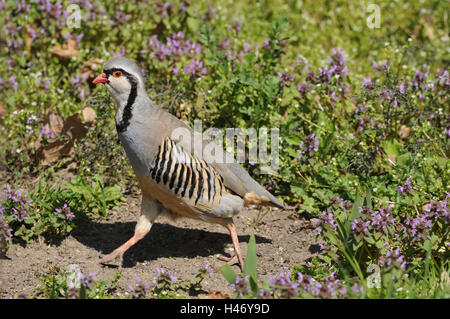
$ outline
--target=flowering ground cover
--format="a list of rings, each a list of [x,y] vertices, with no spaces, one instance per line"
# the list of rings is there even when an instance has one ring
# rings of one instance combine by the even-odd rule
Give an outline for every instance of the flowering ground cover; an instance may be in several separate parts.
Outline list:
[[[246,267],[241,275],[234,266],[216,269],[205,262],[190,279],[153,261],[147,267],[157,278],[146,283],[142,276],[127,284],[126,295],[120,287],[123,270],[101,281],[101,267],[94,272],[74,272],[64,266],[42,273],[41,279],[29,291],[14,287],[0,291],[4,298],[170,298],[197,297],[213,274],[223,276],[225,288],[210,293],[209,297],[261,298],[450,298],[449,259],[449,189],[450,103],[448,1],[320,1],[228,1],[145,1],[124,3],[120,1],[0,0],[0,111],[0,267],[0,283],[5,272],[6,259],[14,261],[14,247],[31,247],[42,239],[56,247],[64,240],[82,237],[82,225],[111,219],[111,212],[137,193],[136,181],[115,133],[114,104],[103,88],[95,88],[91,80],[102,71],[102,63],[114,56],[125,56],[137,62],[145,76],[147,90],[154,101],[191,125],[200,119],[204,128],[279,128],[278,171],[261,175],[262,162],[244,161],[249,173],[290,208],[290,217],[309,225],[315,237],[309,244],[318,247],[317,252],[305,259],[291,260],[275,272],[261,273],[266,258],[257,251],[263,237],[246,236]],[[262,208],[252,225],[257,233],[266,215],[277,213]]]

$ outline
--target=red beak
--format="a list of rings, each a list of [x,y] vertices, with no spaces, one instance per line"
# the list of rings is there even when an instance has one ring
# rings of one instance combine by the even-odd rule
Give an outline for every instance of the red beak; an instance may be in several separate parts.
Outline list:
[[[93,81],[94,84],[104,83],[108,83],[109,81],[105,73],[102,73],[102,74],[96,77]]]

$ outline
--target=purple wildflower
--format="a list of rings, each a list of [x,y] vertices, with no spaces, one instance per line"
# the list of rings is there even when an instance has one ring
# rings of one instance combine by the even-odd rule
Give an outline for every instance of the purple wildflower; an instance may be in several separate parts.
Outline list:
[[[399,91],[401,94],[405,94],[406,90],[405,89],[405,83],[403,82],[401,83],[400,83],[399,87]]]
[[[439,79],[438,84],[442,86],[450,87],[450,82],[449,71],[447,70],[443,70],[437,69],[436,71],[436,75],[437,75]]]
[[[173,275],[173,271],[170,271],[166,272],[166,271],[163,267],[159,268],[158,267],[155,269],[158,277],[158,281],[163,280],[165,281],[176,282],[177,278]]]
[[[41,130],[39,136],[40,137],[46,136],[44,137],[48,138],[52,138],[54,136],[54,132],[51,130],[47,130],[47,128],[43,125],[45,124],[41,124]]]
[[[277,72],[277,76],[281,79],[281,86],[283,87],[285,86],[289,83],[293,81],[293,75],[288,72],[280,73],[282,72]]]
[[[450,129],[448,128],[446,128],[443,132],[444,137],[449,138],[450,136]]]
[[[297,84],[297,89],[300,94],[300,97],[302,97],[306,95],[306,93],[308,93],[310,89],[310,84],[308,83],[301,82]]]
[[[199,76],[207,73],[207,68],[203,66],[203,62],[199,60],[192,60],[190,64],[187,66],[184,69],[186,73],[192,76]]]
[[[360,296],[363,292],[364,291],[364,287],[363,285],[359,286],[357,283],[353,283],[355,284],[352,287],[352,291],[356,296]]]
[[[94,287],[92,286],[95,282],[95,278],[97,275],[97,273],[95,272],[91,272],[87,275],[82,275],[81,278],[81,284],[86,288],[90,290]]]
[[[0,238],[4,238],[2,239],[6,242],[8,242],[11,240],[12,236],[12,232],[13,230],[6,221],[6,216],[3,215],[4,207],[0,208]]]
[[[242,277],[238,276],[237,275],[235,283],[231,285],[239,297],[241,297],[249,293],[250,292],[249,277],[249,276]]]
[[[410,193],[413,188],[412,189],[411,182],[411,177],[409,177],[405,180],[405,184],[400,186],[398,186],[397,191],[402,195],[406,195]]]
[[[246,53],[250,52],[252,47],[251,46],[248,42],[245,42],[243,48],[244,52]]]
[[[135,282],[134,286],[130,285],[128,286],[129,290],[128,291],[133,297],[134,298],[138,299],[139,298],[145,298],[145,297],[147,293],[150,289],[150,286],[144,284],[139,276],[137,276]]]
[[[300,161],[304,161],[305,159],[312,158],[314,154],[318,151],[319,145],[319,138],[315,136],[314,132],[310,135],[306,136],[305,141],[300,141],[299,145],[300,147],[297,151],[298,156],[296,158]]]
[[[379,63],[378,63],[375,61],[373,61],[372,64],[372,68],[375,70],[382,71],[386,69],[388,65],[387,66],[387,61],[382,61]]]
[[[208,275],[212,275],[213,274],[213,270],[211,266],[208,264],[206,264],[205,267],[206,271],[210,274]]]
[[[47,89],[48,89],[51,83],[51,82],[50,78],[47,77],[44,82],[44,88]]]
[[[389,203],[388,207],[378,210],[380,211],[375,211],[371,213],[371,225],[378,229],[378,230],[383,231],[388,225],[392,225],[395,221],[397,219],[392,216],[392,209],[393,205]]]
[[[362,83],[361,81],[361,86],[366,89],[368,90],[372,90],[374,87],[373,83],[370,77],[364,77]]]
[[[11,83],[14,90],[17,90],[18,86],[18,82],[16,80],[16,76],[11,76],[9,80],[10,80],[10,84]]]
[[[292,298],[298,296],[300,291],[300,283],[294,281],[290,279],[291,275],[291,271],[286,273],[280,273],[275,276],[269,276],[268,280],[270,284],[270,288],[273,290],[276,290],[277,294],[280,298]]]
[[[401,270],[405,270],[406,266],[405,256],[401,254],[400,249],[399,247],[395,249],[389,249],[383,254],[379,257],[379,264],[383,267],[398,266]]]
[[[351,227],[355,234],[355,238],[359,240],[361,240],[366,235],[370,232],[368,232],[368,228],[370,225],[370,221],[366,221],[358,219],[354,219],[351,224]]]

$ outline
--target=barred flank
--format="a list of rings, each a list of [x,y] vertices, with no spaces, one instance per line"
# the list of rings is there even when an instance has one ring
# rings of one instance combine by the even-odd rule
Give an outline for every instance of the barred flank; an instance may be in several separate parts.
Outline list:
[[[209,166],[204,160],[200,161],[194,156],[185,152],[182,148],[169,138],[165,138],[161,144],[150,168],[150,177],[157,183],[164,186],[178,196],[187,200],[192,201],[195,206],[198,204],[206,204],[217,205],[225,191],[225,187],[223,183],[223,179],[212,166]]]

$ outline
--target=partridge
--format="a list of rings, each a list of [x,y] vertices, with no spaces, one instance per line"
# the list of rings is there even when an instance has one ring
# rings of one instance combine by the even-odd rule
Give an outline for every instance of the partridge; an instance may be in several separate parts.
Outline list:
[[[222,258],[231,264],[238,262],[242,271],[243,263],[233,217],[250,204],[269,205],[282,208],[281,202],[256,182],[240,164],[236,162],[232,156],[207,138],[200,137],[186,124],[154,103],[146,93],[143,77],[137,65],[129,59],[121,57],[112,59],[105,63],[103,73],[93,80],[93,84],[104,84],[116,103],[115,123],[119,138],[137,178],[142,192],[142,199],[140,216],[135,227],[135,233],[129,240],[109,254],[99,259],[98,263],[106,263],[123,255],[125,251],[142,239],[150,230],[157,217],[163,213],[174,219],[181,217],[186,217],[224,226],[230,232],[235,254],[232,258]],[[221,150],[225,156],[223,161],[214,156],[194,151],[208,145],[213,147],[218,154]]]

